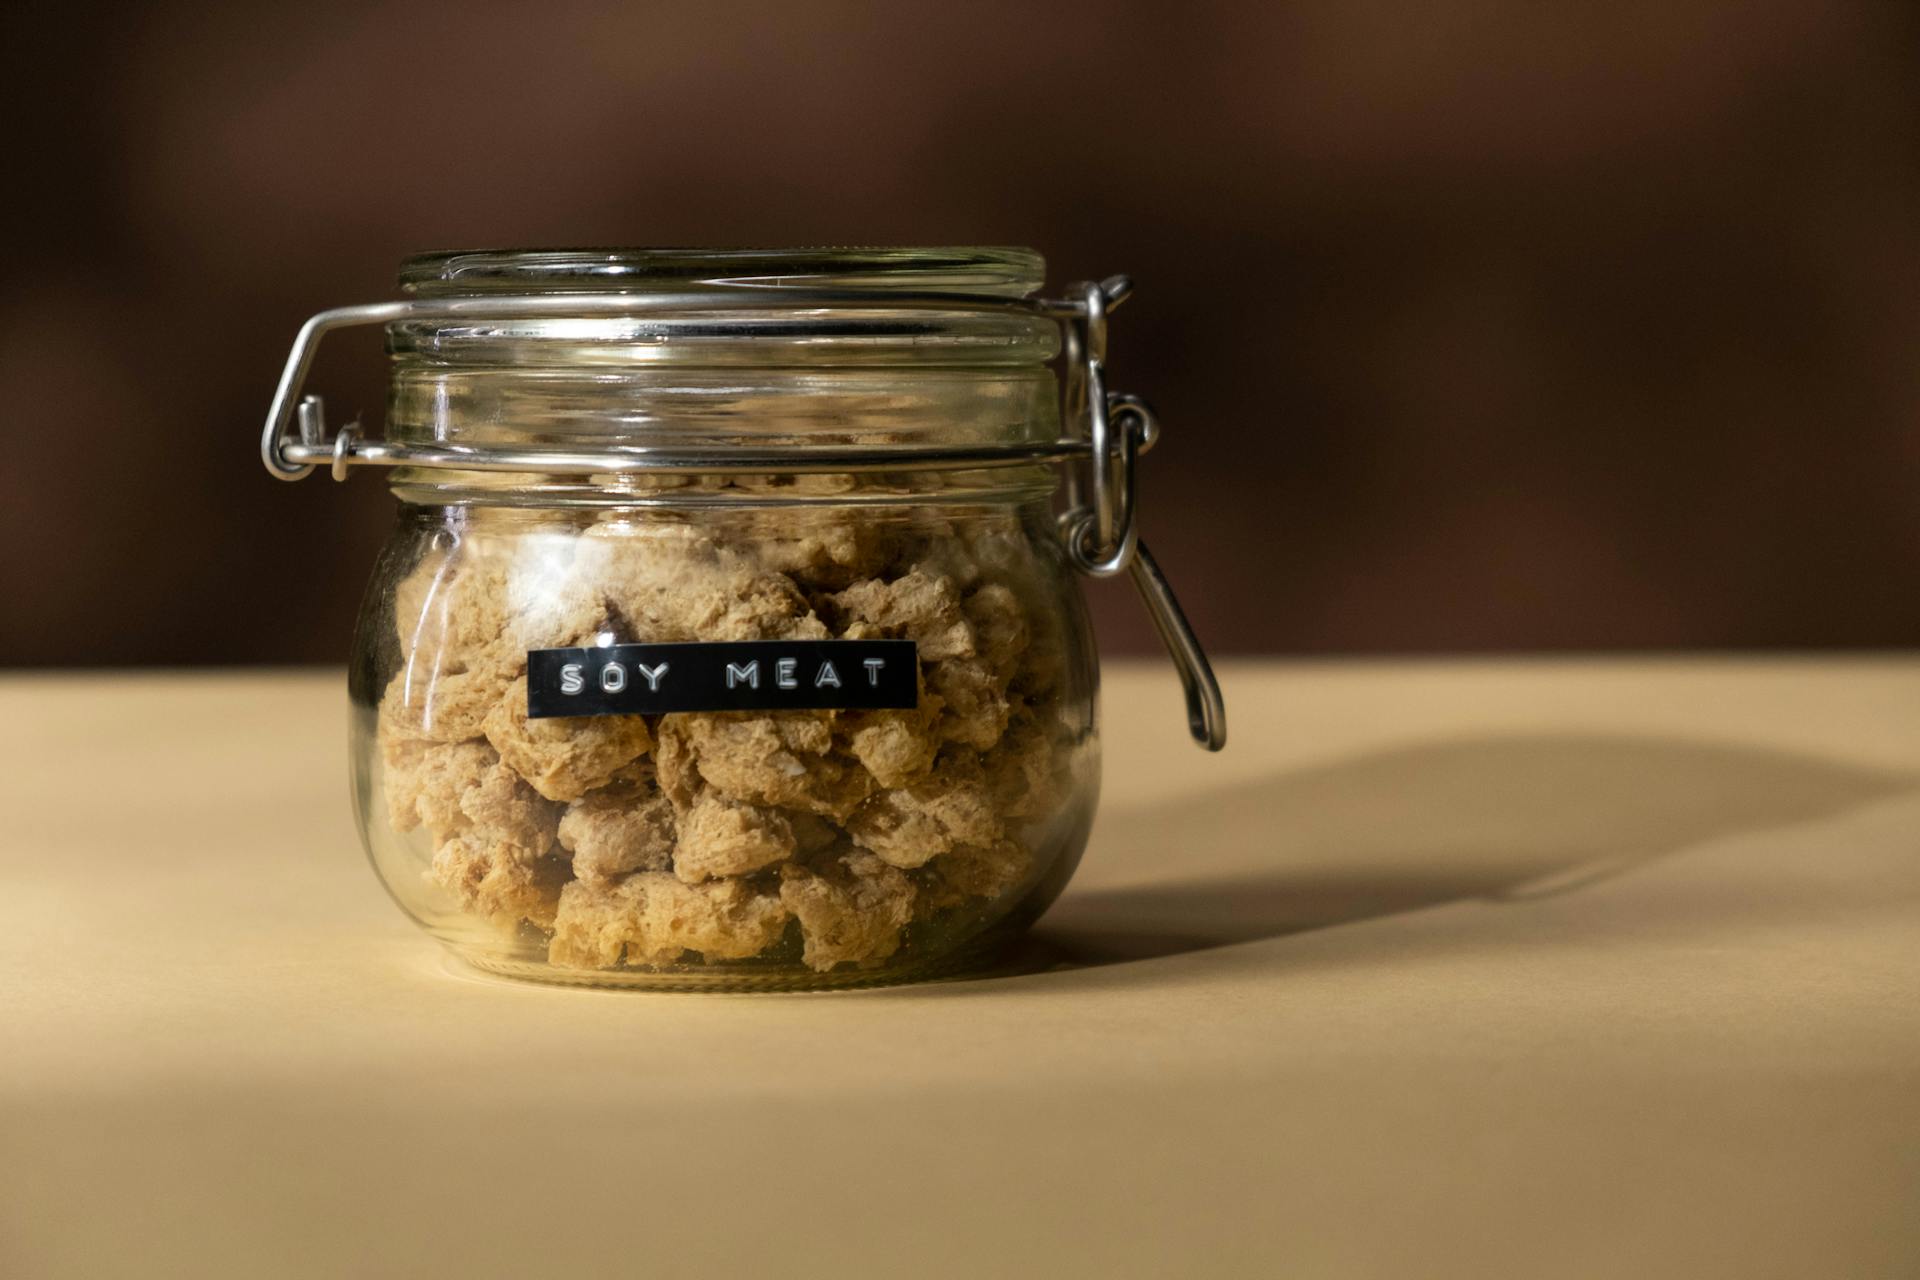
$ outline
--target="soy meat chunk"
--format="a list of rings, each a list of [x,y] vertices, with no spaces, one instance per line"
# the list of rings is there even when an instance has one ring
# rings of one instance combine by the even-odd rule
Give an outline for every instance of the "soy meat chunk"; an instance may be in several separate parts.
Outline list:
[[[1037,563],[1032,538],[1018,518],[975,508],[956,521],[922,510],[913,521],[918,543],[910,558],[932,573],[950,578],[965,593],[985,581],[1001,581],[1016,584],[1041,582],[1045,575]]]
[[[797,506],[771,511],[752,511],[728,522],[723,530],[728,543],[756,557],[761,566],[817,588],[843,588],[858,580],[878,576],[892,556],[895,547],[875,517],[858,509],[838,508],[812,509]],[[758,494],[816,497],[849,492],[857,485],[854,477],[842,474],[810,474],[765,477],[739,476],[732,481],[736,487]]]
[[[673,858],[673,869],[678,878],[688,883],[748,874],[789,858],[798,844],[791,824],[779,810],[728,800],[715,791],[703,791],[679,822],[679,835]]]
[[[589,646],[610,633],[615,621],[601,584],[577,562],[565,562],[556,549],[544,557],[532,554],[532,547],[526,556],[510,568],[501,631],[485,655],[490,667],[510,677],[525,673],[528,650]]]
[[[488,662],[511,675],[523,673],[528,649],[589,645],[610,628],[613,618],[595,562],[581,552],[583,540],[578,529],[569,525],[557,528],[510,533],[475,541],[475,556],[467,571],[474,577],[473,589],[492,593],[493,639],[484,652]]]
[[[574,874],[584,881],[607,882],[639,870],[660,871],[670,868],[677,835],[676,813],[669,799],[648,788],[618,784],[592,791],[569,805],[558,823],[558,843],[571,854]]]
[[[772,527],[755,541],[759,559],[766,568],[819,587],[843,587],[882,571],[888,558],[886,546],[865,524],[856,520],[811,515],[797,521],[783,514],[778,525]]]
[[[650,962],[676,958],[685,951],[699,952],[707,961],[745,958],[760,953],[780,940],[791,914],[776,896],[735,878],[690,885],[664,873],[643,873],[633,878],[646,884],[640,955]],[[636,958],[635,946],[629,942],[628,960]]]
[[[666,715],[659,721],[653,757],[658,787],[678,813],[689,809],[703,785],[687,723],[688,717],[681,715]]]
[[[904,874],[873,855],[856,852],[815,870],[791,865],[783,867],[779,901],[799,920],[803,938],[803,963],[820,972],[841,964],[872,965],[892,955],[899,948],[901,931],[913,918],[916,888]]]
[[[978,656],[1002,683],[1012,678],[1029,645],[1030,633],[1025,610],[1012,590],[1002,583],[985,583],[968,595],[963,603],[963,611],[974,631]]]
[[[652,739],[643,717],[619,715],[530,719],[527,714],[527,679],[523,676],[514,681],[484,723],[485,734],[505,762],[548,799],[568,802],[609,781],[615,773],[651,748]]]
[[[527,863],[547,855],[555,845],[561,808],[537,794],[520,776],[502,762],[495,762],[470,786],[461,791],[459,806],[471,833],[506,855]]]
[[[806,712],[684,714],[662,718],[687,738],[701,779],[729,798],[777,807],[798,809],[842,819],[862,802],[873,788],[872,777],[857,764],[829,756],[834,741],[830,713]]]
[[[1018,589],[1024,584],[1038,584],[1046,575],[1039,565],[1034,541],[1018,518],[1002,514],[983,516],[971,522],[960,538],[964,556],[973,569],[967,585],[977,581],[999,581],[1014,585]],[[1028,599],[1029,609],[1037,602]]]
[[[996,675],[987,664],[977,659],[950,659],[932,664],[925,673],[928,686],[942,701],[944,712],[940,725],[942,739],[984,751],[994,747],[1006,729],[1011,711],[1006,681]]]
[[[842,714],[838,728],[850,752],[882,787],[903,786],[928,772],[943,741],[938,727],[942,700],[923,691],[918,706],[912,709],[888,709]]]
[[[511,931],[522,919],[544,929],[553,927],[567,873],[563,862],[552,858],[523,860],[507,847],[491,842],[483,831],[469,828],[446,837],[437,844],[431,863],[431,878],[454,894],[464,910]]]
[[[791,914],[776,895],[761,892],[742,879],[725,879],[689,886],[669,873],[647,871],[606,886],[579,879],[565,886],[560,897],[548,958],[556,965],[575,968],[608,968],[622,961],[642,965],[673,963],[689,952],[697,952],[707,961],[746,958],[778,943]]]
[[[950,753],[938,760],[927,778],[909,786],[881,792],[848,819],[846,826],[855,843],[897,867],[911,869],[962,844],[990,844],[1001,839],[1001,827],[987,782],[976,756]]]
[[[1058,806],[1064,793],[1058,765],[1059,747],[1031,710],[1015,715],[1004,735],[985,759],[996,809],[1008,818],[1044,817]]]
[[[776,755],[782,752],[818,756],[832,750],[832,714],[813,711],[775,711],[771,712],[720,712],[687,714],[681,718],[703,760],[718,747],[739,748],[750,743],[770,747],[769,751],[759,754]],[[789,766],[782,761],[779,769],[788,770]]]
[[[645,905],[645,887],[638,875],[603,884],[580,878],[562,887],[548,950],[548,961],[555,966],[582,969],[614,968],[622,961],[628,942],[640,933]],[[648,872],[639,875],[657,875],[662,873]]]
[[[498,555],[486,555],[464,540],[456,546],[431,552],[395,586],[394,629],[402,654],[424,653],[429,659],[443,651],[463,662],[486,651],[503,630],[504,564]]]
[[[954,513],[931,507],[908,508],[893,523],[891,532],[897,548],[895,559],[898,564],[915,567],[932,576],[949,580],[962,592],[972,587],[979,578],[979,571],[962,536],[962,528],[970,517],[955,518]]]
[[[404,582],[396,598],[395,629],[404,661],[386,696],[394,705],[396,720],[418,736],[450,741],[481,736],[483,722],[524,669],[528,649],[589,644],[608,627],[609,615],[599,589],[571,572],[574,536],[552,532],[463,538],[456,550],[426,560]]]
[[[511,677],[491,669],[443,671],[428,662],[405,662],[382,696],[382,710],[395,726],[394,732],[413,738],[446,742],[456,742],[483,737],[485,719],[499,702]]]
[[[482,842],[500,846],[506,855],[528,860],[544,855],[552,847],[559,809],[539,796],[502,762],[492,747],[483,741],[445,743],[390,736],[383,743],[383,781],[392,827],[403,832],[423,825],[437,837],[471,829]]]
[[[959,592],[953,580],[918,567],[891,582],[876,580],[861,581],[829,598],[848,638],[903,638],[915,640],[922,662],[975,655],[975,634],[961,607]]]
[[[978,899],[996,899],[1012,891],[1026,879],[1033,867],[1033,857],[1024,845],[1014,839],[1002,839],[986,845],[962,845],[935,859],[927,868],[921,892],[921,908],[928,913],[947,909]]]
[[[791,578],[762,566],[752,554],[724,547],[708,534],[685,525],[616,520],[595,525],[581,540],[583,552],[613,611],[624,621],[626,632],[648,642],[824,638],[827,631]]]
[[[461,797],[467,790],[479,784],[499,760],[491,746],[481,740],[452,743],[390,738],[383,743],[383,782],[391,826],[402,833],[423,825],[437,835],[445,835],[468,822],[461,808]]]
[[[966,567],[956,573],[956,580],[969,589],[983,583],[980,594],[991,587],[996,597],[1004,591],[1016,599],[1030,634],[1020,648],[1018,670],[1011,670],[995,655],[994,666],[1021,693],[1035,697],[1055,689],[1066,668],[1067,637],[1057,605],[1046,591],[1052,573],[1038,555],[1032,539],[1016,520],[991,516],[970,526],[955,557]],[[992,624],[969,611],[977,629],[983,630]],[[1000,605],[998,598],[976,602],[975,609]],[[994,654],[994,644],[982,636],[982,653]]]

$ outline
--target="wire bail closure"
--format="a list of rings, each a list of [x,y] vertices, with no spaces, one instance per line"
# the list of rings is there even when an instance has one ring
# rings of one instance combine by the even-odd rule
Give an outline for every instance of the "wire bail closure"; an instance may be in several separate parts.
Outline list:
[[[1135,462],[1158,442],[1161,426],[1151,406],[1140,396],[1108,391],[1106,379],[1107,315],[1129,297],[1133,287],[1127,276],[1113,276],[1101,282],[1074,285],[1062,313],[1065,421],[1079,425],[1087,445],[1085,469],[1067,469],[1067,506],[1059,521],[1068,557],[1081,572],[1100,579],[1128,573],[1183,683],[1191,735],[1201,746],[1216,752],[1226,744],[1225,701],[1208,659],[1172,589],[1136,528]]]
[[[1060,532],[1069,561],[1092,578],[1129,574],[1182,680],[1191,736],[1210,751],[1226,743],[1224,699],[1203,649],[1136,527],[1136,460],[1159,440],[1160,423],[1145,399],[1108,390],[1106,380],[1107,314],[1131,295],[1131,280],[1118,276],[1074,286],[1060,299],[893,294],[897,304],[1036,311],[1060,322],[1063,336],[1063,438],[1048,442],[1001,445],[819,445],[799,453],[777,449],[625,445],[583,450],[405,443],[365,437],[357,422],[344,425],[329,441],[321,397],[301,394],[321,338],[333,329],[416,320],[626,315],[656,311],[724,311],[739,304],[738,294],[537,294],[408,300],[329,309],[308,318],[297,334],[268,412],[259,447],[264,466],[277,480],[300,480],[324,465],[335,481],[344,481],[354,466],[413,467],[583,475],[647,472],[729,473],[893,471],[1007,467],[1068,461]],[[812,307],[867,301],[871,296],[844,290],[781,288],[774,292],[783,306]]]

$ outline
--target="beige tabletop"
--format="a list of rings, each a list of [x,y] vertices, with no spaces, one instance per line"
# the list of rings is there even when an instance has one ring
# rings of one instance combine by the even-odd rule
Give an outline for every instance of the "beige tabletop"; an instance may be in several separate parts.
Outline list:
[[[345,798],[343,680],[336,674],[9,678],[0,687],[0,1275],[278,1275],[1871,1277],[1920,1275],[1920,659],[1226,664],[1234,741],[1216,758],[1186,743],[1171,671],[1149,664],[1108,673],[1106,797],[1087,861],[1015,973],[934,986],[812,996],[631,994],[520,985],[462,969],[391,906],[359,854]]]

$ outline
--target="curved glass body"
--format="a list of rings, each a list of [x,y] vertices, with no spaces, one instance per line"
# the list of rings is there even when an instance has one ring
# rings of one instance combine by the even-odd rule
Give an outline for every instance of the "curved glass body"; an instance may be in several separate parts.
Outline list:
[[[492,971],[551,981],[651,987],[805,988],[915,979],[971,965],[1027,927],[1061,890],[1083,850],[1097,796],[1096,657],[1078,587],[1056,535],[1044,468],[938,473],[576,476],[397,471],[400,515],[366,596],[351,666],[353,785],[360,826],[372,864],[403,909],[468,961]],[[625,321],[534,321],[483,332],[469,324],[389,332],[396,368],[389,435],[464,442],[776,444],[802,461],[811,443],[1052,439],[1057,412],[1044,329],[1000,333],[982,352],[980,319],[964,315],[951,333],[896,334],[881,299],[853,325],[776,314],[666,341]],[[654,643],[912,640],[917,690],[913,707],[732,710],[529,718],[529,652]],[[402,279],[452,281],[476,259],[455,254],[416,262]],[[513,255],[487,255],[486,281],[513,270]]]

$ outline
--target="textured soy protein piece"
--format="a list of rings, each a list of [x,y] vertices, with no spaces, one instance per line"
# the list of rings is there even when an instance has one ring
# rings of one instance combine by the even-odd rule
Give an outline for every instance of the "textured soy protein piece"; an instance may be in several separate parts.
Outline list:
[[[923,690],[918,708],[845,713],[841,716],[839,730],[845,737],[848,749],[881,788],[900,787],[924,775],[931,768],[941,744],[938,728],[943,702],[939,697]]]
[[[482,831],[466,830],[444,838],[436,845],[431,864],[432,878],[453,893],[465,910],[511,932],[523,921],[544,929],[553,927],[566,873],[564,864],[553,858],[519,860],[509,846],[491,841]]]
[[[931,912],[960,906],[970,901],[996,899],[1022,884],[1034,866],[1030,851],[1016,839],[1002,839],[991,844],[959,846],[927,866],[921,892],[923,905]]]
[[[574,880],[560,895],[549,953],[552,963],[575,968],[608,967],[624,958],[631,964],[673,964],[692,951],[709,960],[738,959],[756,955],[778,941],[791,914],[776,895],[765,894],[741,880],[722,880],[690,885],[665,872],[639,872],[607,887]]]
[[[833,605],[844,620],[844,633],[859,638],[902,638],[915,640],[922,660],[972,656],[976,650],[973,629],[963,613],[956,586],[950,578],[936,576],[918,567],[892,581],[870,580],[856,584],[832,596]]]
[[[395,830],[407,831],[423,825],[430,831],[443,835],[465,825],[467,820],[461,808],[461,797],[498,762],[498,756],[484,740],[446,743],[395,736],[388,737],[383,746],[389,819]]]
[[[663,716],[663,724],[673,725],[690,748],[698,776],[722,795],[732,799],[780,807],[790,807],[843,820],[874,790],[874,779],[856,762],[833,756],[832,712],[719,712]]]
[[[1061,775],[1060,752],[1040,718],[1029,708],[1020,708],[1012,718],[993,749],[982,756],[995,807],[1003,818],[1016,819],[1044,816],[1064,801],[1065,783]]]
[[[962,609],[974,636],[976,654],[1003,686],[1017,673],[1020,658],[1029,646],[1030,632],[1025,613],[1012,589],[1001,583],[984,583],[964,599]]]
[[[783,869],[779,898],[799,921],[803,938],[803,962],[815,970],[829,970],[842,963],[866,965],[886,959],[898,949],[902,930],[912,921],[916,888],[904,874],[871,854],[854,853],[816,869],[789,867]]]
[[[1011,713],[1006,681],[996,675],[987,663],[974,658],[957,658],[930,664],[926,679],[929,687],[942,700],[944,712],[940,728],[944,739],[984,751],[993,748],[1007,727]]]
[[[554,847],[561,807],[541,796],[506,763],[497,761],[482,772],[477,781],[462,791],[458,805],[472,835],[517,860],[526,862],[550,853]]]
[[[683,812],[692,805],[694,798],[704,785],[695,756],[691,732],[684,716],[666,715],[658,721],[654,757],[657,786],[677,811]]]
[[[383,718],[398,732],[417,739],[446,742],[458,742],[482,737],[484,721],[496,706],[512,676],[489,668],[441,670],[427,663],[433,655],[422,655],[419,664],[410,663],[393,678],[383,700]]]
[[[605,882],[636,871],[670,869],[678,836],[675,810],[669,800],[644,783],[614,784],[591,792],[570,804],[558,824],[558,843],[571,854],[573,872],[582,880]]]
[[[745,513],[728,522],[725,533],[731,543],[752,548],[762,566],[813,588],[839,589],[880,574],[895,551],[881,524],[847,508],[786,507]],[[820,474],[764,477],[736,476],[732,484],[745,492],[769,496],[814,498],[851,492],[858,486],[854,476]]]
[[[527,713],[527,680],[523,675],[512,682],[483,723],[485,734],[507,764],[544,796],[555,801],[575,800],[612,780],[614,775],[652,747],[652,738],[644,719],[636,716],[604,716],[531,720]]]
[[[484,722],[524,670],[527,649],[587,644],[610,624],[604,593],[576,566],[575,544],[580,540],[560,530],[537,528],[502,536],[465,535],[451,548],[430,553],[396,588],[394,630],[403,661],[383,701],[383,714],[411,735],[447,742],[482,737]]]
[[[998,840],[1003,832],[979,759],[960,752],[949,752],[923,780],[879,794],[850,818],[847,828],[857,844],[893,866],[914,869],[960,845],[990,843]]]
[[[616,521],[598,523],[582,537],[583,556],[628,627],[649,642],[746,640],[788,638],[824,638],[827,632],[792,579],[759,563],[753,555],[721,544],[707,534],[682,524]]]
[[[796,851],[797,842],[791,823],[780,811],[727,799],[715,790],[703,791],[679,820],[673,863],[676,876],[689,883],[724,877],[746,875],[787,859]]]

